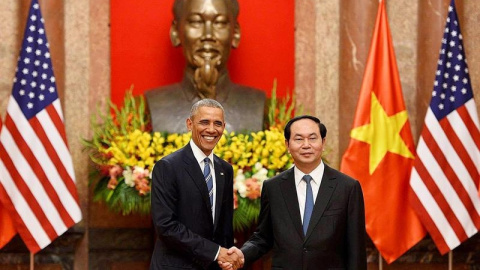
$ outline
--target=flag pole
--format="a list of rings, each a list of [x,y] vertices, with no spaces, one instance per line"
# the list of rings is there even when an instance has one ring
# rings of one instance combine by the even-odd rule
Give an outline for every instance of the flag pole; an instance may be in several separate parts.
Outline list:
[[[448,269],[451,270],[453,269],[453,251],[450,250],[448,254]]]
[[[31,251],[30,254],[30,270],[34,270],[34,255]]]
[[[383,270],[383,259],[380,252],[379,253],[379,261],[378,259],[379,263],[379,270]]]

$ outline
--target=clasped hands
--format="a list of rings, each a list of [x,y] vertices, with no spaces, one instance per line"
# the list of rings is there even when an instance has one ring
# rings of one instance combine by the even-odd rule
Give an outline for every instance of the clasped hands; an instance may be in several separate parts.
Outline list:
[[[218,255],[217,261],[220,267],[224,270],[235,270],[244,266],[244,256],[241,250],[234,246],[229,249],[227,250],[228,249],[222,247],[220,250],[219,257]]]

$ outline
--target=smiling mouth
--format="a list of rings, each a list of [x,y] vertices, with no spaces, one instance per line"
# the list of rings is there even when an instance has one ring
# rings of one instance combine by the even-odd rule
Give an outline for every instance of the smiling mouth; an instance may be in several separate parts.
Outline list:
[[[202,136],[205,140],[210,141],[214,141],[216,138],[216,136]]]

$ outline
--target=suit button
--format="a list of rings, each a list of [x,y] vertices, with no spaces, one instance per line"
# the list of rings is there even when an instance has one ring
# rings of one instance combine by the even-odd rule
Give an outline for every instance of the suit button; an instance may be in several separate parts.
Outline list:
[[[303,252],[306,253],[308,252],[307,248],[303,248]]]

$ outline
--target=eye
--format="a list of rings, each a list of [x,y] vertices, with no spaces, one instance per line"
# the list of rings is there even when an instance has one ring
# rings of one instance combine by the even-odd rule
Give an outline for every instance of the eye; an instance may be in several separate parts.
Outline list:
[[[203,23],[203,21],[201,17],[197,15],[193,15],[195,16],[190,16],[187,21],[190,26],[197,27],[201,26]]]
[[[218,28],[222,28],[227,26],[229,23],[228,19],[225,17],[217,17],[215,21],[214,22],[214,26]]]
[[[216,127],[223,127],[223,122],[219,121],[215,121],[214,124]]]

